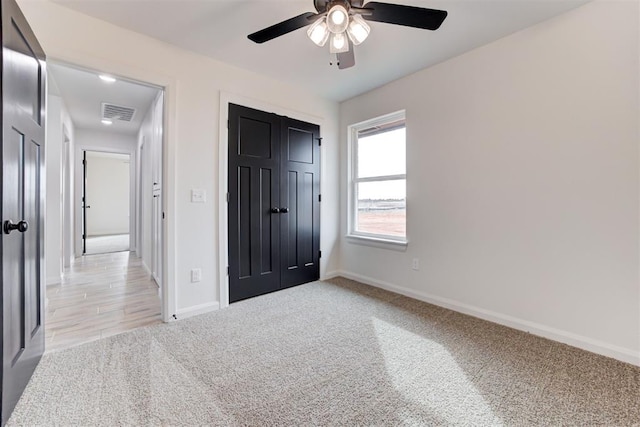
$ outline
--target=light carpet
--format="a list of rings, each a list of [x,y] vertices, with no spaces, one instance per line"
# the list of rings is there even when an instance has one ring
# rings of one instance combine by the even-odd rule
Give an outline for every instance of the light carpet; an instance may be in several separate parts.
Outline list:
[[[177,322],[143,328],[45,356],[15,410],[8,425],[75,425],[79,426],[150,425],[576,425],[640,425],[640,368],[345,279],[336,279],[329,282],[315,282],[234,304],[230,308]]]

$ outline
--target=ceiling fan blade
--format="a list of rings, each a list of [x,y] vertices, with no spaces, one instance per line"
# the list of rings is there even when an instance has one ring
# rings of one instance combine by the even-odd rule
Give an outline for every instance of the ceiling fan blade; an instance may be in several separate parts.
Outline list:
[[[347,52],[337,53],[338,69],[344,69],[352,67],[355,65],[355,55],[353,45],[349,39],[349,49]]]
[[[311,24],[316,16],[319,18],[318,15],[311,12],[305,13],[266,28],[249,35],[248,38],[256,43],[263,43],[293,31]]]
[[[437,30],[448,15],[446,11],[402,5],[374,2],[369,2],[363,8],[371,10],[371,14],[363,14],[363,18],[370,21],[381,22],[430,30]]]

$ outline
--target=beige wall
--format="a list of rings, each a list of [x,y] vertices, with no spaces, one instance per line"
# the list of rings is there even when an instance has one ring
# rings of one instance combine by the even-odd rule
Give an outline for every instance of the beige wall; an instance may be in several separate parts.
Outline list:
[[[341,104],[343,203],[346,207],[346,125],[402,109],[407,113],[408,245],[406,252],[362,246],[342,239],[342,270],[353,277],[386,286],[410,295],[625,360],[640,364],[639,217],[639,39],[637,2],[597,1]],[[420,271],[411,271],[412,258],[420,259]],[[346,213],[342,215],[343,230],[346,234]]]

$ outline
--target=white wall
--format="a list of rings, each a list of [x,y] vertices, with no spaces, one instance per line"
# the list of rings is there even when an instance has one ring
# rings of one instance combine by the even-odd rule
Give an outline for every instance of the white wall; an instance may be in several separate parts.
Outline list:
[[[46,180],[46,205],[45,228],[45,257],[47,285],[57,284],[61,283],[63,269],[61,256],[62,250],[61,218],[60,203],[61,186],[60,171],[61,146],[63,141],[61,113],[62,107],[62,98],[49,94],[47,101],[46,139],[45,150]]]
[[[139,232],[138,238],[139,244],[138,256],[142,257],[144,265],[150,272],[152,267],[152,203],[154,195],[158,197],[161,193],[154,194],[154,188],[161,189],[161,171],[162,163],[161,158],[162,144],[163,96],[160,92],[143,120],[137,139],[137,149],[139,161],[140,173],[137,177],[140,196],[138,203],[140,212],[138,228]]]
[[[45,147],[46,188],[45,239],[45,258],[46,280],[47,286],[61,283],[63,271],[63,258],[64,248],[63,243],[69,243],[63,239],[67,237],[63,233],[63,218],[65,212],[63,208],[64,196],[64,185],[62,177],[62,169],[64,162],[65,136],[70,140],[66,144],[72,144],[74,127],[63,101],[59,96],[49,92],[47,100],[47,109],[46,132],[47,141]]]
[[[221,92],[233,93],[317,118],[323,135],[323,199],[321,211],[322,230],[321,241],[322,252],[321,275],[337,269],[338,261],[338,178],[332,169],[338,163],[338,104],[308,93],[308,88],[293,86],[189,52],[75,12],[48,1],[20,0],[19,5],[49,57],[81,66],[156,84],[166,88],[164,165],[165,177],[163,188],[167,250],[165,309],[165,320],[176,312],[182,316],[204,308],[215,308],[219,300],[218,229],[218,189],[219,99]],[[208,201],[202,205],[189,202],[191,188],[205,189]],[[191,284],[189,278],[190,270],[197,267],[202,268],[202,282]]]
[[[342,240],[342,269],[349,275],[421,298],[640,365],[639,214],[639,31],[637,2],[612,1],[592,3],[341,104],[343,203],[346,207],[346,125],[402,109],[407,111],[408,249],[403,252],[360,246]],[[411,271],[412,258],[420,258],[420,271]],[[346,234],[346,214],[341,221]]]
[[[75,169],[77,172],[74,177],[75,195],[75,239],[76,257],[82,256],[82,211],[83,179],[83,168],[82,163],[84,151],[94,151],[127,154],[130,156],[130,165],[136,165],[136,137],[132,135],[122,134],[105,131],[99,131],[77,128],[75,131]],[[136,177],[136,171],[134,167],[129,168],[130,177],[129,206],[134,207],[136,191],[135,187]],[[135,235],[135,213],[133,208],[131,208],[129,218],[129,229],[131,234]],[[136,250],[132,246],[131,250]]]
[[[128,155],[105,155],[99,152],[87,151],[86,155],[87,163],[86,195],[88,205],[92,207],[87,210],[87,237],[122,234],[128,234],[130,226],[130,201],[131,185],[130,160]]]

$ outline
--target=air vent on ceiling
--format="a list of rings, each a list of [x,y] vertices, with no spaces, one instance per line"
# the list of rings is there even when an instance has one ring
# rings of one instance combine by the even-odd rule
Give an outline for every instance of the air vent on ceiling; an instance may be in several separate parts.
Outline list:
[[[133,118],[135,114],[136,110],[133,108],[106,103],[102,103],[102,119],[116,120],[130,122]]]

